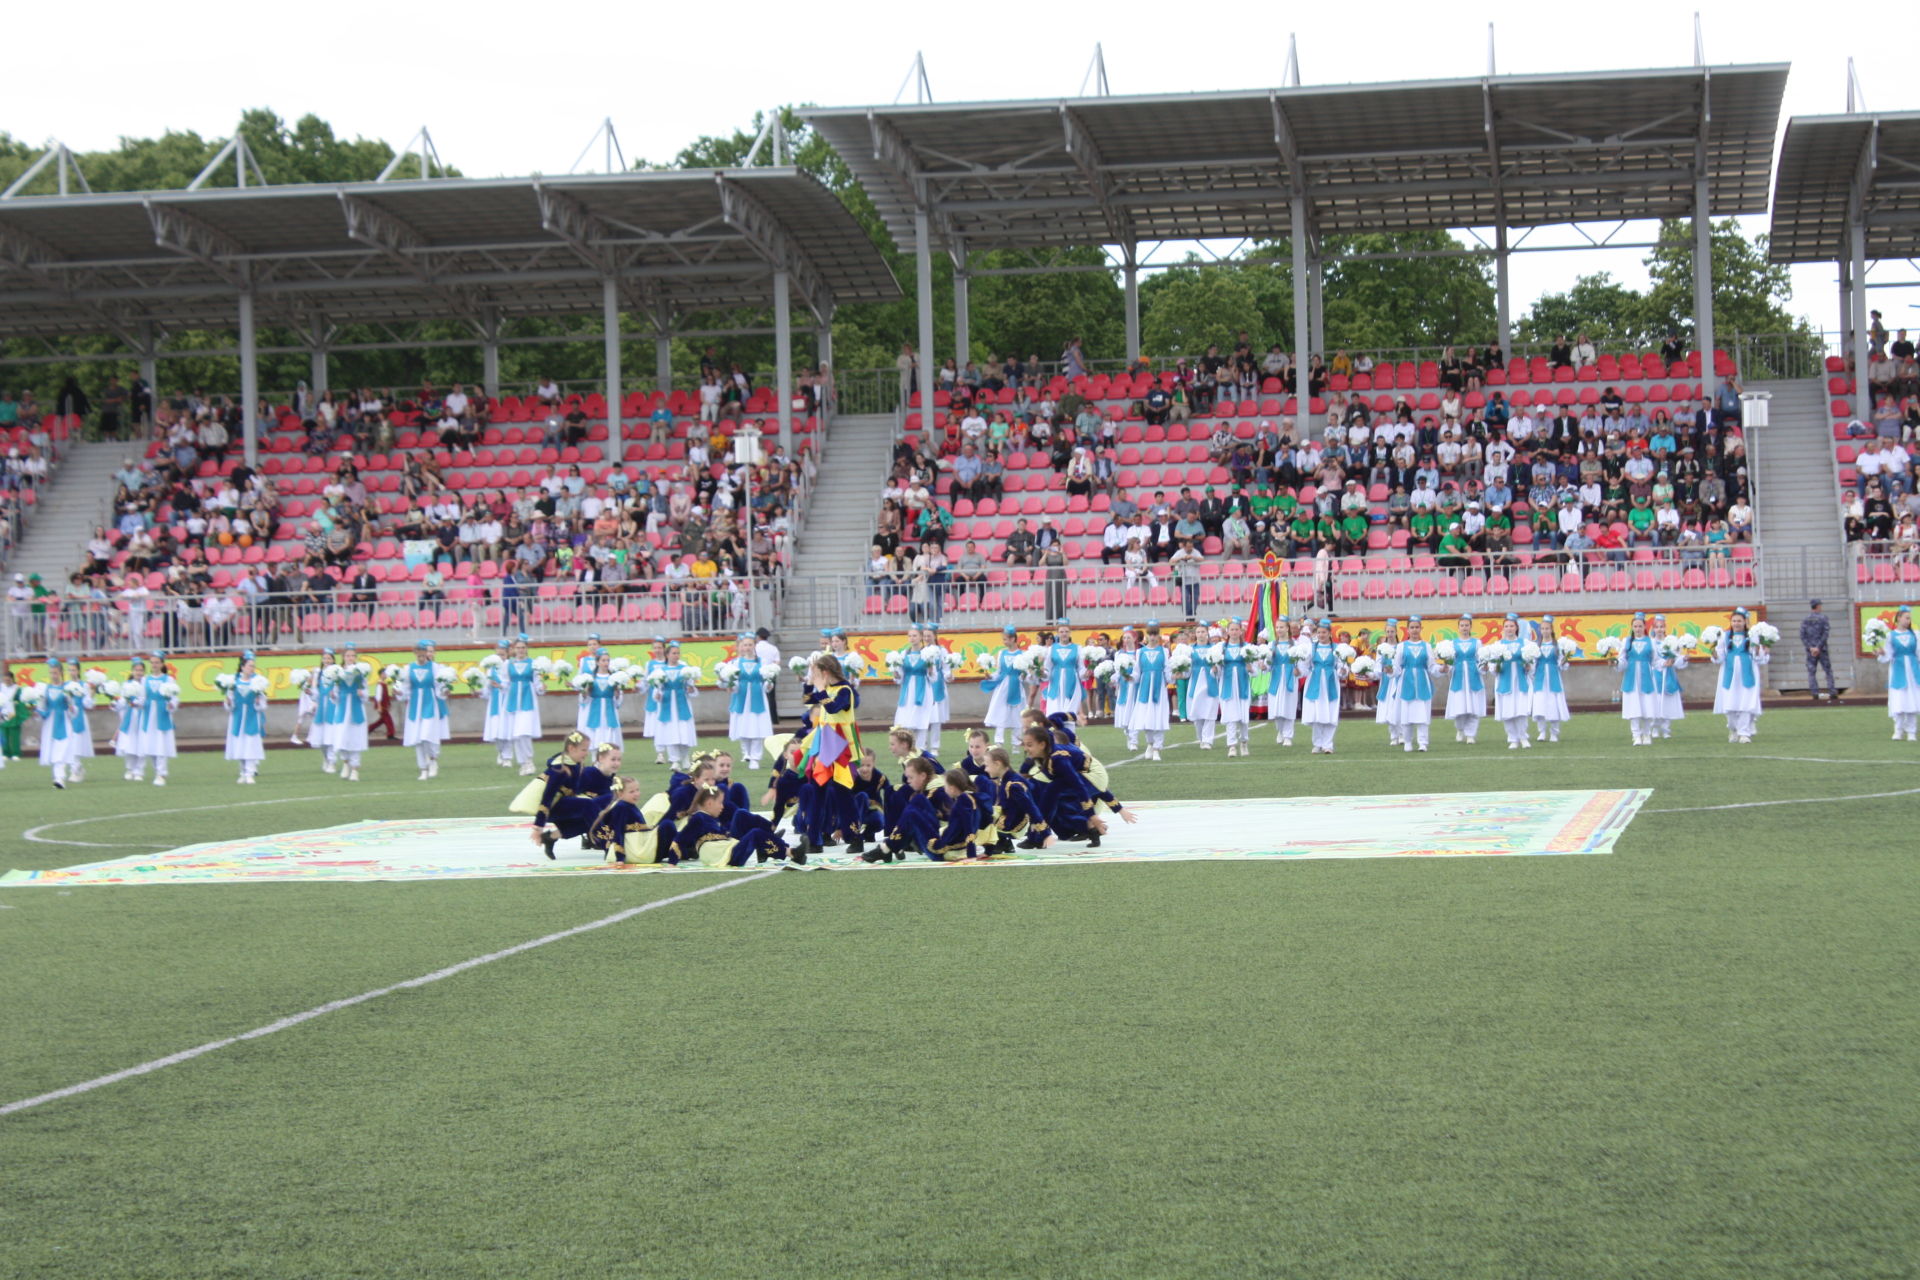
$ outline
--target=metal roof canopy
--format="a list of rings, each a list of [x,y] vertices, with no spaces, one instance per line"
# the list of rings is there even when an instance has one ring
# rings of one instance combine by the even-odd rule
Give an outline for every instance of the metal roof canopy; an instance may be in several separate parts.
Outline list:
[[[239,291],[253,293],[257,322],[313,331],[338,324],[458,318],[492,332],[503,318],[601,313],[605,280],[616,280],[622,308],[644,313],[661,333],[690,311],[769,304],[774,272],[786,271],[793,297],[823,325],[840,302],[895,300],[901,291],[883,257],[837,196],[813,177],[791,166],[494,180],[456,179],[21,197],[0,200],[0,336],[114,332],[134,343],[141,326],[231,328]]]
[[[1841,325],[1857,371],[1868,367],[1870,339],[1866,277],[1869,262],[1920,256],[1920,112],[1795,116],[1789,122],[1779,164],[1769,243],[1769,258],[1780,263],[1836,262],[1840,272]],[[1866,378],[1855,378],[1854,412],[1865,419],[1872,410],[1870,383]]]
[[[1793,117],[1788,123],[1776,180],[1769,247],[1771,260],[1781,263],[1835,262],[1849,256],[1848,230],[1855,195],[1861,194],[1867,257],[1874,260],[1920,256],[1920,112]]]
[[[928,214],[935,243],[952,253],[981,248],[1287,235],[1290,198],[1303,193],[1313,234],[1667,218],[1693,213],[1696,176],[1708,179],[1713,216],[1764,212],[1787,64],[1769,64],[1270,89],[1196,94],[810,109],[801,113],[845,157],[900,243],[911,242],[916,208]]]

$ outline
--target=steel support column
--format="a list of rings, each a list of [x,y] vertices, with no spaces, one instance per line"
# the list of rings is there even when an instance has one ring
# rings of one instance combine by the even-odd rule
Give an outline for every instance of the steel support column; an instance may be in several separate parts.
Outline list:
[[[1507,229],[1504,222],[1495,226],[1495,257],[1497,324],[1497,338],[1503,357],[1511,359],[1511,301],[1510,258]]]
[[[1865,218],[1857,212],[1849,220],[1849,250],[1851,261],[1851,336],[1850,349],[1853,359],[1854,397],[1855,415],[1864,421],[1869,421],[1874,407],[1869,376],[1870,346],[1865,256]]]
[[[259,392],[257,346],[254,315],[254,296],[249,283],[239,291],[238,316],[244,457],[247,466],[257,469],[259,435],[258,408]]]
[[[603,278],[603,332],[605,355],[605,396],[607,403],[609,455],[617,464],[624,459],[623,417],[622,413],[621,328],[618,281],[613,275]]]
[[[1297,194],[1291,200],[1291,228],[1293,309],[1294,391],[1296,402],[1296,430],[1306,429],[1310,421],[1307,332],[1309,320],[1307,245],[1307,210],[1304,196]]]
[[[916,209],[914,246],[916,273],[916,299],[918,315],[918,338],[917,355],[921,421],[924,438],[931,439],[934,429],[934,340],[931,245],[928,213],[923,206]]]
[[[139,376],[146,384],[151,401],[157,406],[160,400],[157,371],[158,365],[158,347],[151,322],[141,321],[138,330],[140,345],[138,354]],[[150,418],[141,424],[151,422]]]
[[[1141,343],[1137,245],[1130,244],[1125,247],[1123,268],[1124,290],[1124,316],[1126,357],[1130,364],[1137,361],[1141,354]]]
[[[789,274],[784,268],[773,271],[776,360],[775,384],[780,443],[787,456],[793,457],[793,431],[792,408],[793,386],[791,354],[792,337]]]
[[[970,357],[970,278],[963,261],[955,263],[954,282],[954,320],[956,373],[962,370]]]
[[[1324,263],[1316,252],[1310,263],[1309,288],[1309,320],[1308,345],[1310,352],[1319,352],[1325,359],[1328,355],[1328,344],[1326,339],[1324,313]]]
[[[498,399],[500,392],[499,344],[497,338],[489,338],[482,342],[482,387],[489,399]]]
[[[662,393],[669,393],[672,389],[672,341],[671,332],[664,330],[657,330],[655,336],[655,388]]]
[[[309,389],[316,402],[321,394],[329,389],[329,361],[327,348],[321,346],[316,346],[309,349]]]
[[[1705,172],[1696,173],[1693,216],[1694,246],[1693,256],[1696,345],[1701,357],[1702,392],[1711,400],[1717,391],[1714,352],[1713,272],[1711,254],[1711,221],[1709,215],[1709,184]]]

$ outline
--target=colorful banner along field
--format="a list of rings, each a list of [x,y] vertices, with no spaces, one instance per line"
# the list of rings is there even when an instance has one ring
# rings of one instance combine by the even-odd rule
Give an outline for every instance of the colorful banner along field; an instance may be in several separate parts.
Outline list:
[[[920,856],[885,866],[866,863],[840,849],[809,864],[827,870],[889,870],[1209,860],[1293,861],[1302,859],[1607,854],[1649,796],[1650,790],[1572,790],[1329,797],[1259,798],[1224,804],[1211,800],[1140,802],[1137,825],[1116,824],[1097,851],[1070,844],[974,863],[935,863]],[[523,819],[479,818],[365,821],[323,829],[239,838],[54,870],[12,871],[0,876],[0,888],[159,884],[368,882],[625,874],[684,874],[715,869],[695,864],[616,867],[566,841],[556,862],[542,857]]]
[[[1913,605],[1915,601],[1897,601],[1892,603],[1878,604],[1857,604],[1854,631],[1857,657],[1868,658],[1875,656],[1868,652],[1864,645],[1865,627],[1870,620],[1878,619],[1885,622],[1890,629],[1893,625],[1896,611],[1903,605]]]
[[[1592,650],[1601,637],[1628,635],[1633,611],[1554,613],[1558,634],[1572,638],[1582,651],[1577,661],[1600,661]],[[185,702],[217,703],[223,697],[213,679],[237,669],[236,656],[194,656],[170,659]],[[965,660],[956,678],[975,681],[983,677],[975,657],[999,650],[1001,631],[953,626],[940,629],[941,641]],[[317,650],[302,652],[269,652],[258,655],[257,667],[270,681],[269,698],[285,701],[299,696],[289,677],[295,669],[315,667],[320,660]],[[884,672],[884,654],[906,647],[905,631],[848,633],[850,648],[868,663],[869,672]],[[682,640],[683,658],[708,673],[702,683],[711,687],[713,666],[732,655],[732,641],[708,638]],[[1695,635],[1708,625],[1726,625],[1726,610],[1671,610],[1665,614],[1672,632]],[[1372,617],[1336,617],[1335,632],[1349,642],[1380,633],[1387,614]],[[459,669],[472,665],[493,651],[489,646],[439,648],[436,660]],[[1458,615],[1426,614],[1424,628],[1427,640],[1458,638]],[[382,646],[361,650],[361,657],[377,667],[411,662],[412,650]],[[644,664],[651,652],[647,639],[605,644],[610,654]],[[532,654],[578,662],[586,651],[583,644],[560,645],[544,644],[533,648]],[[1504,612],[1476,613],[1474,627],[1481,639],[1497,640]],[[1071,627],[1076,639],[1085,645],[1102,636],[1118,639],[1120,625]],[[113,680],[124,679],[129,664],[124,658],[86,662],[86,668],[99,667]],[[45,669],[37,662],[17,662],[11,667],[22,683],[42,682]],[[791,645],[783,650],[786,659],[812,651],[821,642],[815,636],[807,646]],[[1035,642],[1041,629],[1027,626],[1018,632],[1022,647]],[[784,662],[779,678],[790,688],[798,683]],[[1534,611],[1523,616],[1537,621],[1545,615]],[[1749,606],[1759,618],[1765,610],[1757,604]],[[1169,636],[1177,622],[1164,620]],[[1205,620],[1224,623],[1226,615]]]

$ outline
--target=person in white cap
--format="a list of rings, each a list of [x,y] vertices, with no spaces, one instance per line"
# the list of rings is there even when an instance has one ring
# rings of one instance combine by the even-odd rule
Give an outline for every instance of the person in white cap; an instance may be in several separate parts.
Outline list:
[[[1273,621],[1273,632],[1265,637],[1274,650],[1267,697],[1267,718],[1276,727],[1276,744],[1285,748],[1292,745],[1299,710],[1300,680],[1292,658],[1294,643],[1292,621],[1286,617],[1276,617]]]
[[[1895,612],[1892,628],[1879,643],[1875,655],[1876,661],[1888,667],[1888,714],[1894,720],[1893,740],[1920,741],[1920,643],[1912,626],[1912,606],[1904,603]]]
[[[1745,607],[1733,610],[1727,627],[1716,644],[1711,660],[1723,669],[1717,684],[1714,712],[1725,716],[1729,731],[1729,741],[1745,744],[1752,742],[1763,707],[1764,673],[1759,670],[1770,662],[1770,647],[1753,640],[1749,632],[1750,616]]]
[[[1377,664],[1375,696],[1375,722],[1387,726],[1390,746],[1400,746],[1403,738],[1403,726],[1397,717],[1398,710],[1396,662],[1398,648],[1401,642],[1398,619],[1389,617],[1385,621],[1381,637],[1375,646],[1374,655]]]
[[[142,680],[137,701],[138,712],[134,737],[136,762],[152,761],[154,770],[153,786],[166,787],[170,761],[177,753],[174,715],[180,704],[180,690],[176,681],[169,675],[164,652],[156,651],[151,656],[149,674]],[[92,754],[89,742],[87,754]]]
[[[1300,720],[1310,727],[1313,740],[1312,754],[1333,754],[1340,713],[1341,687],[1346,678],[1346,665],[1341,659],[1333,642],[1330,623],[1322,617],[1311,625],[1306,635],[1312,640],[1304,655],[1296,659],[1296,667],[1305,679]]]
[[[1393,707],[1389,714],[1390,721],[1399,724],[1403,751],[1428,751],[1434,696],[1433,670],[1437,660],[1422,633],[1422,619],[1415,615],[1408,618],[1405,638],[1397,647],[1394,660]]]
[[[1245,642],[1244,624],[1239,618],[1230,618],[1226,624],[1217,698],[1218,714],[1226,738],[1228,757],[1250,757],[1250,729],[1252,690],[1251,663]]]
[[[403,669],[399,686],[405,697],[402,744],[415,748],[420,782],[436,776],[441,744],[448,735],[448,707],[438,666],[434,660],[433,641],[423,638],[416,641],[413,661]]]

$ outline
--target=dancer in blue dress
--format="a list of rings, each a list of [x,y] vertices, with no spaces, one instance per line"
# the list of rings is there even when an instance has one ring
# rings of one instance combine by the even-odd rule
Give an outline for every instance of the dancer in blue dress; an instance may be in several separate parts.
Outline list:
[[[663,765],[669,763],[658,739],[659,728],[658,719],[661,686],[653,680],[654,673],[666,671],[667,666],[668,640],[662,636],[656,636],[651,643],[649,658],[642,671],[642,688],[645,696],[642,721],[642,737],[655,742],[655,765]]]
[[[741,632],[736,639],[734,685],[729,698],[729,721],[728,736],[739,745],[743,766],[749,769],[759,769],[763,744],[773,733],[769,687],[778,676],[778,668],[758,659],[758,638],[751,632]]]
[[[532,776],[535,771],[535,744],[543,733],[540,702],[546,691],[545,680],[531,658],[529,638],[523,632],[512,642],[508,660],[503,669],[504,687],[501,714],[501,731],[509,744],[511,757],[518,763],[520,776]]]
[[[264,758],[264,717],[268,686],[266,678],[258,674],[254,652],[244,651],[223,698],[228,711],[224,757],[240,765],[237,783],[241,785],[256,785],[258,771]]]
[[[1218,715],[1226,740],[1228,757],[1250,757],[1250,729],[1252,698],[1252,660],[1247,651],[1243,622],[1236,617],[1227,621],[1221,652],[1217,700]]]
[[[90,735],[84,727],[76,730],[76,713],[83,727],[87,697],[83,681],[66,679],[66,669],[59,658],[49,657],[46,663],[46,681],[37,701],[31,703],[34,712],[42,721],[39,749],[39,763],[50,769],[52,785],[58,790],[84,779],[82,745],[90,751]]]
[[[1912,606],[1903,604],[1896,610],[1892,629],[1881,643],[1875,655],[1877,661],[1888,667],[1888,713],[1894,723],[1893,740],[1920,741],[1920,648],[1912,623]]]
[[[574,683],[579,699],[576,728],[596,743],[624,744],[619,711],[624,698],[624,689],[611,667],[611,655],[603,647],[584,658],[582,673],[575,676]]]
[[[1668,623],[1664,615],[1655,613],[1649,619],[1649,636],[1661,650],[1665,663],[1656,673],[1656,683],[1660,694],[1659,711],[1653,726],[1654,737],[1671,740],[1673,722],[1685,719],[1683,691],[1677,672],[1688,665],[1687,650],[1670,644]]]
[[[368,746],[369,724],[368,708],[376,693],[371,665],[361,661],[356,645],[347,644],[342,651],[342,661],[334,683],[334,719],[328,753],[343,780],[359,782],[362,757]]]
[[[1063,712],[1077,717],[1082,701],[1085,671],[1083,652],[1080,646],[1074,641],[1069,620],[1063,617],[1057,621],[1054,641],[1046,651],[1046,681],[1043,706],[1047,714]]]
[[[154,769],[154,786],[166,787],[170,762],[177,754],[175,717],[180,704],[180,687],[168,670],[165,652],[156,651],[149,656],[149,673],[142,682],[136,700],[137,710],[135,739],[137,757],[143,762],[151,762]],[[86,754],[91,754],[91,741],[86,743]]]
[[[927,749],[938,755],[943,727],[951,715],[948,680],[950,652],[940,640],[938,625],[929,623],[924,626],[925,648],[923,652],[928,664],[929,700],[928,720],[920,739]]]
[[[1453,644],[1454,656],[1449,665],[1451,669],[1445,715],[1456,725],[1456,741],[1470,745],[1476,743],[1479,724],[1487,713],[1487,687],[1482,672],[1481,644],[1474,632],[1474,616],[1463,613],[1458,620],[1458,632]]]
[[[511,642],[504,638],[495,641],[495,652],[482,659],[480,666],[483,672],[483,686],[486,700],[481,739],[485,743],[491,743],[496,747],[496,765],[505,768],[514,767],[510,745],[503,731],[503,709],[505,690],[504,667],[510,656]]]
[[[1647,615],[1643,612],[1636,612],[1630,624],[1630,633],[1615,659],[1615,664],[1622,673],[1621,695],[1622,717],[1630,723],[1633,746],[1651,745],[1661,706],[1661,693],[1657,676],[1665,661],[1664,653],[1651,637]]]
[[[1561,727],[1571,719],[1565,691],[1564,673],[1566,658],[1560,650],[1556,619],[1550,614],[1541,618],[1538,641],[1541,653],[1533,668],[1531,715],[1539,740],[1558,743]]]
[[[1323,618],[1309,624],[1306,634],[1311,639],[1302,652],[1301,646],[1296,645],[1295,665],[1305,681],[1300,721],[1310,727],[1313,743],[1312,754],[1333,754],[1340,715],[1341,687],[1346,678],[1346,666],[1333,642],[1330,623]]]
[[[1003,643],[995,655],[997,669],[982,681],[982,689],[990,696],[984,723],[992,732],[994,744],[1004,743],[1011,734],[1016,740],[1021,728],[1021,715],[1026,706],[1023,674],[1016,669],[1015,660],[1026,652],[1019,644],[1017,628],[1010,624],[1003,628]]]
[[[1520,619],[1517,613],[1509,613],[1503,621],[1498,648],[1491,651],[1495,718],[1499,720],[1506,732],[1509,750],[1531,749],[1528,727],[1534,705],[1531,666],[1524,658]]]
[[[437,776],[441,744],[449,736],[446,691],[447,670],[434,661],[435,646],[432,640],[421,638],[416,641],[413,661],[402,670],[400,688],[405,697],[403,744],[414,748],[419,769],[418,782]]]
[[[1131,693],[1133,704],[1129,719],[1130,728],[1144,741],[1148,761],[1160,761],[1166,734],[1171,722],[1171,702],[1172,690],[1169,672],[1169,654],[1158,620],[1148,620],[1144,632],[1144,646],[1138,653]]]
[[[1728,626],[1719,639],[1711,660],[1722,669],[1715,696],[1714,713],[1725,715],[1729,733],[1729,742],[1749,744],[1757,732],[1758,719],[1763,710],[1764,674],[1759,670],[1770,662],[1770,648],[1753,640],[1750,631],[1750,615],[1744,607],[1732,612]]]
[[[144,766],[138,754],[139,711],[133,700],[134,695],[143,689],[147,669],[144,657],[135,654],[130,660],[128,674],[110,703],[116,715],[116,730],[111,743],[114,754],[123,760],[123,779],[130,781],[143,781]]]
[[[1397,646],[1394,658],[1394,704],[1390,716],[1400,727],[1403,752],[1428,751],[1434,696],[1433,669],[1437,661],[1430,644],[1423,637],[1423,620],[1417,615],[1408,618],[1405,637]]]

